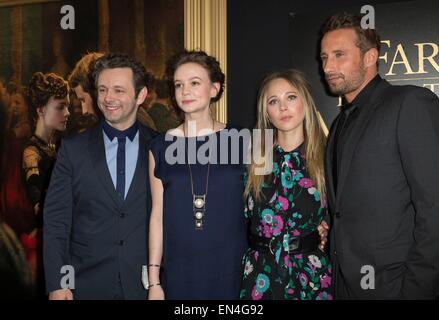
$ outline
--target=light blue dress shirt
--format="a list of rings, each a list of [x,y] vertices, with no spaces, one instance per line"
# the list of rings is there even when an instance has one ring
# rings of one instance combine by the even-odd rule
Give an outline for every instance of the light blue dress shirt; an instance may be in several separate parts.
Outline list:
[[[127,195],[133,178],[137,163],[139,147],[139,130],[136,134],[133,139],[134,140],[130,140],[128,136],[126,139],[125,154],[125,199]],[[118,140],[115,136],[112,141],[105,133],[105,131],[103,131],[106,159],[108,167],[113,183],[113,184],[116,189],[117,177],[117,156]]]

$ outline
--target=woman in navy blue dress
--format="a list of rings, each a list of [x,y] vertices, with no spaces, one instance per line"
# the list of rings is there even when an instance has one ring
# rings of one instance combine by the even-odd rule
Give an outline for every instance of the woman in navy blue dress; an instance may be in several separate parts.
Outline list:
[[[242,272],[241,262],[246,246],[245,220],[243,216],[243,142],[233,144],[230,136],[239,132],[234,128],[216,121],[211,116],[210,103],[220,100],[223,90],[225,77],[216,59],[200,51],[187,51],[173,58],[168,70],[174,85],[175,100],[183,114],[184,122],[178,127],[158,136],[151,142],[150,161],[150,180],[153,203],[151,213],[150,226],[148,274],[149,278],[149,299],[238,299]]]

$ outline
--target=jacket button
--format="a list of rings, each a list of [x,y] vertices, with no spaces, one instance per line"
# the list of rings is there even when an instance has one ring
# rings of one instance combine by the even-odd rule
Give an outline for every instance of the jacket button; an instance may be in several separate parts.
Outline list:
[[[340,218],[341,217],[341,213],[339,212],[337,212],[333,215],[337,218]]]
[[[117,240],[117,244],[120,246],[122,246],[126,244],[127,243],[123,240],[119,240],[118,242]]]
[[[125,218],[125,213],[121,212],[123,213],[120,213],[120,218]]]

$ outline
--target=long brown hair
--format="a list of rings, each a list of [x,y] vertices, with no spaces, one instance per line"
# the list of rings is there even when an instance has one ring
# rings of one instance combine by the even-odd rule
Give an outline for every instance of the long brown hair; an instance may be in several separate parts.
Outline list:
[[[316,182],[316,187],[320,194],[322,201],[325,197],[326,193],[324,169],[324,154],[326,142],[326,137],[320,123],[317,110],[313,99],[310,92],[310,87],[303,73],[297,70],[290,69],[284,71],[271,73],[265,77],[260,86],[257,105],[257,122],[256,129],[261,130],[261,141],[252,144],[252,148],[261,148],[261,155],[262,159],[258,159],[257,163],[253,160],[248,167],[248,177],[245,189],[244,196],[246,197],[251,193],[255,199],[260,199],[262,195],[261,187],[267,176],[256,174],[257,169],[267,166],[264,153],[266,142],[264,138],[266,130],[271,129],[274,131],[274,139],[277,140],[277,129],[273,126],[269,120],[267,110],[267,88],[272,81],[278,79],[284,79],[298,90],[298,94],[304,106],[305,111],[304,124],[304,156],[306,160],[306,167],[312,180]]]

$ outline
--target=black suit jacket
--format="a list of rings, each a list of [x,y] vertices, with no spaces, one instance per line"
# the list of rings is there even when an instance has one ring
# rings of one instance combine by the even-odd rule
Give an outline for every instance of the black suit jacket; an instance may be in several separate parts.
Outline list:
[[[439,294],[439,98],[427,89],[413,86],[392,86],[382,79],[363,106],[351,132],[345,141],[336,195],[333,187],[332,164],[334,148],[334,134],[338,124],[339,116],[334,122],[329,135],[325,163],[328,186],[328,200],[332,218],[332,228],[330,234],[331,255],[334,265],[335,294],[337,299],[401,299],[436,298]]]
[[[148,174],[148,149],[150,140],[155,134],[150,129],[139,125],[139,150],[137,164],[131,184],[124,202],[120,201],[116,193],[106,161],[105,149],[101,124],[80,134],[63,140],[52,176],[44,207],[44,261],[47,290],[49,292],[60,288],[61,278],[65,275],[60,273],[62,266],[69,265],[74,266],[75,276],[75,287],[73,291],[75,299],[113,299],[120,281],[126,299],[146,299],[146,293],[141,281],[141,266],[147,264],[148,250],[148,232],[151,201]]]

